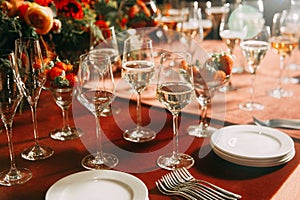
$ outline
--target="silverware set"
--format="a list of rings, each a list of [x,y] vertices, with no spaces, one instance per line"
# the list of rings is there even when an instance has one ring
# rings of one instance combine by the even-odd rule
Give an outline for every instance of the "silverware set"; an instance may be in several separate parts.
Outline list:
[[[275,128],[279,128],[296,129],[300,129],[300,119],[272,119],[264,121],[258,119],[254,117],[253,116],[253,120],[256,125],[265,126]]]
[[[189,200],[204,200],[208,199],[215,200],[229,200],[240,199],[241,195],[226,190],[204,180],[197,179],[192,176],[186,168],[180,168],[170,172],[166,174],[156,181],[156,186],[163,194],[168,195],[177,195]]]

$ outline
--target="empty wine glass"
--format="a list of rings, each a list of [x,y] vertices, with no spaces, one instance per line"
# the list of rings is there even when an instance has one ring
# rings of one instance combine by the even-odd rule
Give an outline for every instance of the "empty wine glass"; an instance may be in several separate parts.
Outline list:
[[[20,38],[15,41],[15,54],[18,62],[17,81],[20,87],[30,106],[32,114],[33,127],[34,135],[34,145],[24,150],[20,155],[25,159],[34,161],[36,160],[45,159],[53,155],[54,151],[49,147],[40,145],[39,140],[37,124],[36,110],[38,102],[42,88],[46,81],[46,74],[45,67],[43,61],[41,50],[38,39],[30,37],[23,37],[25,38]]]
[[[270,39],[271,46],[274,51],[280,56],[279,73],[277,84],[277,87],[269,91],[269,95],[276,98],[288,97],[293,95],[293,92],[287,90],[282,87],[282,82],[283,76],[282,78],[285,62],[286,57],[291,55],[293,50],[297,48],[298,46],[298,36],[297,38],[295,34],[288,34],[285,32],[281,32],[286,30],[286,26],[285,20],[287,20],[286,16],[286,12],[281,15],[275,14],[273,17],[272,36]],[[280,27],[284,27],[283,29]]]
[[[59,129],[55,129],[50,132],[50,136],[52,139],[64,141],[78,138],[84,133],[80,130],[74,127],[70,127],[69,123],[68,110],[72,102],[73,94],[73,88],[71,85],[70,87],[60,88],[51,88],[52,95],[54,99],[56,104],[60,107],[62,111],[63,121],[63,127]]]
[[[10,169],[4,171],[0,173],[0,185],[10,186],[18,184],[22,184],[28,181],[32,176],[31,172],[25,168],[17,168],[15,161],[15,155],[13,146],[12,135],[13,134],[12,129],[13,120],[18,106],[23,96],[18,87],[14,77],[13,68],[16,68],[16,64],[15,57],[13,51],[7,50],[0,50],[0,96],[0,112],[2,121],[5,127],[8,141],[9,152],[10,162]]]
[[[124,49],[122,67],[122,77],[130,84],[132,88],[137,94],[137,116],[136,127],[130,130],[126,130],[123,135],[124,139],[129,141],[138,143],[145,142],[153,140],[156,136],[156,132],[148,128],[142,126],[141,109],[141,94],[151,82],[154,78],[155,66],[153,54],[152,40],[144,38],[140,38],[137,36],[132,36],[124,41]]]
[[[172,153],[165,155],[161,155],[157,160],[158,166],[164,169],[171,170],[184,167],[189,169],[194,163],[194,159],[190,156],[186,154],[178,152],[178,118],[180,113],[183,108],[191,102],[194,97],[193,77],[191,69],[189,65],[191,61],[191,55],[185,52],[166,52],[161,55],[160,64],[161,65],[158,74],[157,87],[156,92],[157,98],[162,105],[168,109],[171,113],[173,117],[173,149]]]
[[[100,125],[101,114],[106,107],[111,104],[115,97],[115,84],[111,64],[110,58],[108,55],[99,53],[98,51],[90,51],[87,55],[83,55],[84,59],[80,64],[78,75],[78,83],[76,87],[76,96],[79,102],[90,111],[94,115],[96,123],[96,153],[90,154],[84,157],[81,162],[82,166],[87,169],[109,169],[115,167],[118,163],[118,158],[114,154],[108,153],[104,153],[102,149],[102,144],[101,137],[102,133]]]
[[[201,107],[200,119],[200,123],[197,125],[193,125],[188,127],[188,134],[192,136],[199,137],[207,137],[211,135],[216,129],[210,126],[207,120],[207,111],[208,107],[211,103],[215,93],[218,89],[226,84],[230,78],[232,73],[233,60],[231,55],[225,52],[216,53],[216,52],[211,54],[209,59],[202,65],[198,62],[192,66],[193,72],[193,77],[195,93],[196,98]]]
[[[269,46],[270,27],[268,26],[263,26],[261,27],[257,27],[256,32],[257,30],[257,35],[252,38],[248,38],[243,40],[240,45],[242,49],[244,57],[246,58],[251,75],[250,97],[250,99],[246,102],[240,103],[239,106],[240,109],[248,111],[256,110],[260,110],[264,109],[264,105],[260,103],[254,101],[254,88],[256,73],[258,69],[261,62],[265,56],[268,50],[270,45]]]

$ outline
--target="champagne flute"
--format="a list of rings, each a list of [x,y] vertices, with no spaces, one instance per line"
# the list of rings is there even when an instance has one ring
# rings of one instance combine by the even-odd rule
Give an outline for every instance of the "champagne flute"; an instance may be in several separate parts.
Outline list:
[[[13,51],[9,50],[0,50],[0,80],[1,78],[0,85],[0,112],[2,121],[5,127],[7,136],[8,142],[10,161],[10,169],[4,171],[0,173],[0,185],[9,186],[18,184],[22,184],[26,182],[31,179],[32,175],[28,169],[24,168],[18,168],[16,167],[14,150],[12,138],[12,126],[14,117],[18,106],[23,96],[18,87],[14,76],[13,70],[16,66],[15,56]]]
[[[106,28],[99,28],[96,26],[92,26],[91,32],[90,43],[90,50],[96,50],[101,52],[104,54],[108,54],[110,57],[113,72],[117,72],[121,67],[121,57],[120,57],[118,44],[117,37],[116,35],[114,26],[113,26]],[[101,115],[105,117],[120,113],[120,108],[114,107],[112,108],[110,103],[103,111]]]
[[[287,19],[285,14],[280,15],[276,14],[273,17],[272,36],[270,39],[271,46],[274,51],[280,56],[279,73],[277,84],[277,87],[269,91],[269,95],[275,98],[279,98],[292,96],[294,92],[282,88],[282,83],[284,66],[286,57],[291,55],[293,50],[297,48],[298,46],[298,38],[293,35],[294,34],[287,35],[286,32],[281,32],[283,31],[281,30],[286,30],[286,26],[283,22]],[[284,27],[284,29],[281,29],[281,27]]]
[[[45,67],[43,61],[39,40],[35,38],[31,37],[18,38],[20,39],[15,40],[15,51],[16,57],[18,62],[17,81],[20,87],[30,106],[32,114],[33,129],[34,135],[34,145],[24,150],[20,155],[25,159],[34,161],[36,160],[45,159],[53,155],[54,151],[49,147],[40,145],[38,133],[36,111],[38,102],[42,88],[46,81],[46,74]]]
[[[218,89],[226,84],[230,78],[232,73],[233,60],[231,55],[225,52],[219,52],[221,53],[214,52],[216,53],[211,54],[210,58],[202,65],[199,64],[199,62],[192,66],[193,72],[193,76],[194,86],[196,98],[201,107],[200,120],[199,125],[193,125],[188,127],[188,134],[192,136],[199,137],[208,137],[217,129],[210,127],[207,121],[207,111],[208,107],[211,103],[215,93]]]
[[[81,56],[83,60],[80,64],[78,75],[78,83],[75,88],[76,92],[76,97],[80,103],[90,111],[94,115],[96,123],[96,140],[97,144],[96,148],[96,153],[90,154],[84,157],[81,162],[82,166],[87,169],[109,169],[115,167],[119,162],[118,158],[114,154],[108,153],[104,153],[102,149],[101,138],[102,133],[100,124],[101,114],[106,107],[111,104],[115,97],[115,86],[111,64],[110,57],[97,51],[92,51],[87,54]]]
[[[55,102],[61,109],[62,110],[63,122],[63,127],[59,129],[55,129],[50,132],[50,136],[52,139],[64,141],[78,138],[82,136],[83,132],[73,127],[70,127],[69,123],[68,110],[72,102],[73,94],[73,88],[71,85],[70,87],[58,88],[51,88],[52,95]]]
[[[239,104],[239,108],[247,111],[260,110],[264,109],[264,105],[260,103],[254,101],[254,88],[256,73],[259,67],[261,61],[262,61],[266,54],[268,50],[270,45],[269,46],[270,27],[268,26],[263,26],[261,27],[257,27],[256,31],[258,32],[257,35],[252,38],[248,38],[241,42],[240,46],[241,46],[243,53],[243,54],[246,59],[251,75],[251,76],[250,99],[246,102],[245,102]]]
[[[221,22],[219,32],[220,30],[219,34],[223,41],[227,46],[229,50],[229,52],[234,58],[234,50],[236,46],[239,46],[240,42],[246,35],[246,29],[240,26],[236,27],[233,27],[231,23],[229,22],[230,12],[229,12],[222,18]],[[220,90],[222,92],[226,92],[233,91],[237,89],[236,87],[232,85],[231,79],[229,79],[228,84],[221,87]],[[243,67],[241,66],[234,66],[235,69],[232,70],[236,71],[243,71]],[[227,4],[227,5],[232,11],[235,7],[235,4]]]
[[[124,49],[122,67],[122,77],[130,84],[132,88],[137,94],[137,108],[136,106],[137,116],[136,127],[130,130],[126,130],[123,134],[124,139],[129,141],[138,143],[145,142],[153,140],[156,136],[156,132],[148,128],[142,126],[141,109],[141,94],[153,80],[154,76],[155,67],[153,55],[152,40],[145,38],[140,38],[136,36],[133,36],[125,40],[124,45]]]
[[[183,52],[166,52],[161,55],[160,63],[161,65],[159,70],[157,86],[156,92],[157,98],[161,104],[165,107],[172,113],[173,119],[173,149],[172,153],[165,155],[161,155],[157,160],[158,166],[164,169],[171,170],[184,167],[189,169],[194,163],[194,159],[190,156],[186,154],[178,152],[178,118],[180,113],[183,108],[191,102],[194,97],[193,77],[191,69],[189,66],[191,59],[191,55],[187,53]]]

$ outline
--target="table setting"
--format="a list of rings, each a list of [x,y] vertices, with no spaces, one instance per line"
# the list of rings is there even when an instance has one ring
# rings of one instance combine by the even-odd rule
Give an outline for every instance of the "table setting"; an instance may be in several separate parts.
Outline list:
[[[109,32],[108,37],[90,43],[90,50],[78,56],[76,65],[59,59],[54,62],[45,62],[42,50],[44,46],[43,41],[30,37],[22,37],[15,40],[15,51],[1,52],[0,67],[1,84],[0,93],[0,111],[3,127],[0,136],[0,199],[64,200],[89,199],[147,200],[182,199],[267,199],[278,200],[283,198],[293,200],[300,194],[298,179],[300,172],[300,158],[297,154],[300,150],[299,116],[297,106],[300,96],[299,83],[283,82],[283,72],[290,71],[297,76],[297,69],[284,68],[283,61],[299,63],[298,56],[291,60],[286,60],[299,50],[296,46],[289,50],[284,61],[279,47],[274,47],[275,32],[263,24],[255,27],[259,29],[254,33],[239,36],[234,48],[240,48],[242,54],[234,55],[223,40],[206,40],[193,37],[184,32],[158,27],[130,29],[121,33]],[[274,86],[278,89],[288,88],[291,95],[269,95]],[[234,71],[236,59],[244,60],[243,72]],[[221,90],[225,85],[234,83],[235,90]],[[118,47],[109,46],[113,37],[114,43],[117,36]],[[247,22],[244,31],[253,31]],[[112,47],[118,56],[107,53]],[[23,103],[22,109],[17,110],[18,106]],[[5,72],[7,66],[12,69]]]

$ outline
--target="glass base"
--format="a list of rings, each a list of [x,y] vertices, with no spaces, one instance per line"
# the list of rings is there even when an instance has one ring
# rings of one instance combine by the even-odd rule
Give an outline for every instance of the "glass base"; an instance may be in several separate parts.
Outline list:
[[[264,109],[264,105],[260,104],[261,103],[251,102],[247,102],[239,104],[239,108],[242,110],[249,111],[258,110],[262,110]]]
[[[103,159],[97,159],[96,156],[98,154],[90,154],[84,157],[81,162],[81,165],[85,168],[90,170],[91,169],[97,170],[98,169],[109,169],[113,168],[117,165],[119,161],[117,157],[113,154],[106,153],[102,153]]]
[[[282,79],[282,83],[287,84],[299,84],[300,82],[300,78],[298,77],[285,77]]]
[[[210,127],[211,126],[204,128],[198,125],[194,125],[196,126],[189,126],[188,129],[188,134],[191,136],[202,138],[211,136],[217,129],[218,128]]]
[[[67,130],[69,131],[65,131],[62,129],[56,129],[50,132],[50,137],[55,140],[58,140],[63,141],[75,139],[81,137],[83,134],[82,130],[74,128],[70,128],[70,129]]]
[[[180,153],[179,153],[175,155],[174,154],[170,154],[159,156],[159,159],[158,157],[157,162],[158,166],[164,169],[169,170],[174,170],[176,169],[186,167],[184,168],[188,169],[194,165],[194,159],[190,156],[186,154]]]
[[[232,69],[232,73],[235,74],[240,74],[244,72],[245,71],[243,66],[234,66]]]
[[[101,112],[101,116],[103,117],[107,117],[115,115],[120,113],[121,111],[121,109],[119,108],[108,106],[107,108],[103,108],[105,109]]]
[[[272,97],[277,98],[279,99],[285,97],[289,97],[293,96],[293,92],[284,90],[283,88],[278,88],[271,90],[267,93]]]
[[[28,169],[24,168],[20,169],[18,169],[11,172],[10,170],[6,170],[0,173],[0,185],[7,186],[11,186],[25,183],[26,182],[32,178],[32,174],[31,173]]]
[[[21,153],[21,157],[27,160],[31,160],[32,161],[45,159],[51,157],[54,153],[54,151],[50,148],[45,146],[35,145],[31,147],[27,149],[26,149]]]
[[[142,127],[138,128],[140,129],[135,128],[135,129],[128,130],[123,133],[123,138],[128,141],[137,143],[141,143],[150,141],[156,138],[156,134],[157,133],[150,129]]]
[[[231,84],[226,84],[228,85],[225,85],[219,88],[219,91],[222,92],[228,92],[237,90],[237,87],[235,87]]]

